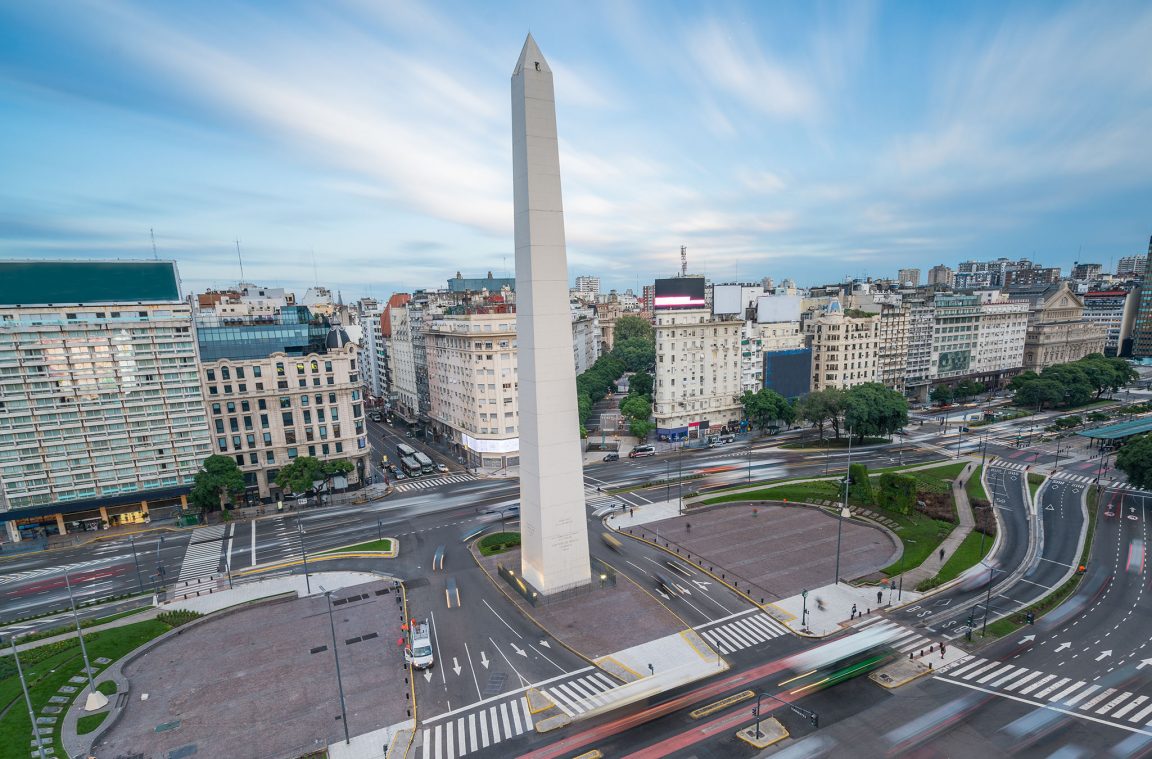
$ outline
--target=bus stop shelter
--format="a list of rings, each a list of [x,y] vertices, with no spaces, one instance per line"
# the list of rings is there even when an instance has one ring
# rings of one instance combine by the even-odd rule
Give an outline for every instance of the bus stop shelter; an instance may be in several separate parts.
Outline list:
[[[1152,431],[1152,417],[1145,417],[1120,423],[1078,432],[1075,434],[1088,438],[1100,448],[1111,448],[1116,447],[1132,437]]]

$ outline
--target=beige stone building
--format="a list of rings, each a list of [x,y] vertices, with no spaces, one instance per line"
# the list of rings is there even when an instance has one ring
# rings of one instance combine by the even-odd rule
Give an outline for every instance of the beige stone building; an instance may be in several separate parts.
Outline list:
[[[744,416],[737,398],[741,393],[740,349],[742,320],[716,318],[708,309],[658,310],[654,327],[657,357],[655,383],[653,391],[653,415],[658,435],[674,439],[696,436],[709,429],[717,429]]]
[[[847,388],[864,383],[879,381],[879,353],[880,315],[851,310],[845,313],[838,300],[833,300],[826,311],[808,322],[807,329],[811,339],[812,357],[812,392],[832,387]]]
[[[510,306],[452,306],[425,324],[424,331],[430,404],[428,415],[436,438],[449,443],[454,455],[464,458],[468,465],[495,468],[518,465],[519,440],[516,315]]]
[[[244,501],[275,500],[283,496],[275,482],[279,470],[301,455],[326,460],[347,459],[357,467],[346,477],[349,484],[359,483],[369,471],[369,448],[364,423],[363,383],[356,344],[349,341],[344,330],[302,307],[284,307],[270,324],[266,318],[221,318],[218,314],[202,313],[196,316],[196,336],[200,352],[200,382],[206,402],[213,453],[233,457],[244,474],[247,486]]]
[[[1082,298],[1070,290],[1067,281],[1052,285],[1013,291],[1009,294],[1012,300],[1028,303],[1029,317],[1023,357],[1023,370],[1040,371],[1048,366],[1075,361],[1093,353],[1103,353],[1107,333],[1100,324],[1083,317],[1084,305]]]

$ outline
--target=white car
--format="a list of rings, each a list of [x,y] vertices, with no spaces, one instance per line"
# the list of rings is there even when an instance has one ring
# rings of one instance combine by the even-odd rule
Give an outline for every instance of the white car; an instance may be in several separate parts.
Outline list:
[[[436,465],[437,472],[446,473],[450,470],[446,465],[441,463]]]

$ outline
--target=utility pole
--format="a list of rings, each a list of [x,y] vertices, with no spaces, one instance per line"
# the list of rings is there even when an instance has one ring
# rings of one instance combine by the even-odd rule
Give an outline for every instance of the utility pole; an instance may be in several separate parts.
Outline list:
[[[297,516],[297,528],[299,541],[300,541],[306,580],[306,590],[308,595],[311,595],[310,586],[310,580],[307,559],[307,554],[304,539],[304,535],[305,533],[302,528],[300,515]]]
[[[323,591],[326,599],[332,638],[332,647],[334,655],[340,702],[342,723],[343,723],[346,745],[350,743],[350,739],[349,730],[347,722],[347,715],[345,697],[342,685],[342,681],[336,636],[335,632],[331,596],[332,591]]]
[[[12,635],[9,642],[12,648],[12,653],[16,666],[29,717],[33,730],[36,746],[40,759],[46,759],[45,751],[41,736],[37,728],[35,716],[27,685],[23,673],[16,642],[16,636]]]
[[[834,584],[838,585],[839,578],[842,530],[843,520],[850,517],[851,513],[848,506],[851,463],[852,429],[849,427],[848,468],[844,477],[844,498],[843,507],[838,517],[837,526],[837,541]]]
[[[94,711],[107,704],[107,697],[103,694],[96,690],[80,622],[74,601],[74,597],[71,586],[69,572],[65,571],[65,578],[71,609],[79,640],[86,674],[89,684],[89,694],[87,698],[85,711]]]

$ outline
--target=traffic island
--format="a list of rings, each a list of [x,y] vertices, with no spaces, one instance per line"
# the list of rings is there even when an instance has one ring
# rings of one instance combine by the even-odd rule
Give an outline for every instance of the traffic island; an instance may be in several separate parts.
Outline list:
[[[870,673],[868,678],[886,689],[896,689],[933,672],[929,664],[922,661],[914,661],[901,658],[892,663]]]
[[[741,740],[758,749],[764,749],[787,738],[790,734],[781,722],[772,716],[765,720],[761,720],[747,728],[737,731],[737,737]]]

